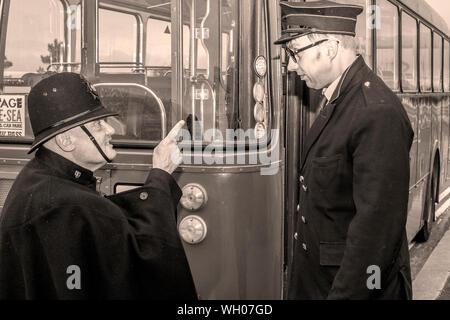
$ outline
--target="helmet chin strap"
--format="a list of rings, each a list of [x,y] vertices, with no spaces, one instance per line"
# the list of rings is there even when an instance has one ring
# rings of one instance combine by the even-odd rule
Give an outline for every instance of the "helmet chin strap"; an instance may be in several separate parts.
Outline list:
[[[108,158],[106,154],[103,151],[96,140],[92,135],[88,129],[83,125],[80,125],[81,129],[87,134],[89,138],[102,156],[107,162],[107,163],[111,163],[112,161],[112,159]]]

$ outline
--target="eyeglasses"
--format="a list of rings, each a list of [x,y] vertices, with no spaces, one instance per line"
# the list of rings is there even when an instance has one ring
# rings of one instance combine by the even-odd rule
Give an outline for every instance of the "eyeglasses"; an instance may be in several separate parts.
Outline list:
[[[322,39],[315,42],[307,46],[296,50],[292,50],[286,46],[284,48],[290,59],[291,58],[296,64],[297,62],[297,60],[296,55],[301,52],[311,48],[320,44],[326,41],[330,40],[334,40],[335,39],[330,39],[326,38],[328,39]],[[337,40],[339,44],[339,42],[337,39],[336,42]]]

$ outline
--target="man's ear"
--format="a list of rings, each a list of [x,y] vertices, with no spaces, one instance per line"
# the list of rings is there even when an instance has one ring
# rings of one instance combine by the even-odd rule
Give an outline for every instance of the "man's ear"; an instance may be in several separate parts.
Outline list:
[[[325,47],[326,49],[327,56],[329,57],[331,61],[337,56],[338,50],[338,43],[335,41],[328,41]]]
[[[66,152],[70,152],[74,150],[75,148],[75,137],[69,132],[71,131],[67,131],[57,135],[55,138],[56,143],[59,147],[61,149]]]

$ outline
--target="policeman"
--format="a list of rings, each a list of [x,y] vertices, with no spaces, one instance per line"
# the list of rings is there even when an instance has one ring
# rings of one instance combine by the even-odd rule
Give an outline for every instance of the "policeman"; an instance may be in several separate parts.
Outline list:
[[[281,2],[283,36],[275,42],[283,46],[289,59],[288,70],[296,72],[309,88],[322,90],[323,96],[320,103],[318,115],[307,135],[301,161],[299,182],[300,192],[294,239],[293,263],[290,269],[288,299],[410,299],[412,294],[409,255],[405,228],[407,216],[409,176],[409,152],[413,137],[413,132],[407,115],[399,99],[367,65],[356,51],[355,28],[357,17],[363,10],[361,6],[322,1],[312,2]]]
[[[154,151],[153,166],[143,187],[130,191],[102,198],[95,190],[96,180],[92,173],[117,156],[110,142],[115,130],[105,120],[116,115],[105,108],[94,89],[82,76],[72,73],[62,73],[48,77],[32,88],[28,98],[28,110],[35,139],[30,151],[37,150],[34,158],[25,166],[16,179],[6,200],[0,221],[0,299],[182,299],[196,299],[196,292],[186,257],[176,229],[176,208],[182,192],[171,174],[177,167],[180,154],[174,137],[185,122],[180,121]]]

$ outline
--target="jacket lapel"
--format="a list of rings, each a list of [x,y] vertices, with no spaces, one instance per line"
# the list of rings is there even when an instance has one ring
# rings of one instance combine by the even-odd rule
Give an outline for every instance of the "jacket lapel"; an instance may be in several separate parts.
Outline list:
[[[306,138],[306,143],[302,158],[301,166],[301,170],[303,169],[307,156],[310,150],[330,119],[332,114],[334,111],[336,104],[334,103],[328,103],[323,109],[318,116],[314,122],[312,126],[308,132]]]
[[[354,77],[357,73],[365,64],[363,59],[360,55],[355,61],[346,71],[341,78],[339,83],[332,97],[328,103],[323,109],[318,116],[311,127],[307,134],[305,144],[305,148],[303,153],[301,162],[300,171],[303,170],[307,157],[312,147],[317,140],[329,121],[334,111],[337,104],[337,101],[341,94],[343,92],[350,86]]]

